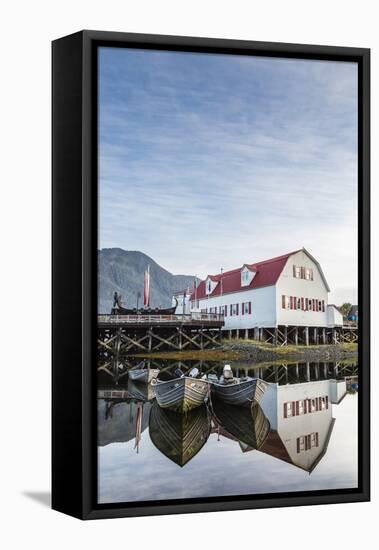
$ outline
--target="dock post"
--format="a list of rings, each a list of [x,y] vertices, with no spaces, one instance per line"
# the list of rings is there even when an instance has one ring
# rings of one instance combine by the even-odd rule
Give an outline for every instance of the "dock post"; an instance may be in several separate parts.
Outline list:
[[[326,342],[326,331],[325,327],[323,327],[322,332],[322,342],[325,346]]]
[[[318,343],[318,329],[316,328],[314,328],[314,344],[317,345]]]
[[[278,329],[276,326],[274,329],[274,345],[277,346],[278,344]]]
[[[239,329],[236,329],[236,339],[239,339]]]
[[[305,339],[305,345],[308,346],[309,346],[309,327],[305,327],[304,331]]]
[[[245,329],[245,339],[249,339],[249,333],[248,329]]]
[[[307,382],[310,382],[310,363],[308,362],[306,362],[306,378]]]
[[[285,325],[283,330],[284,332],[284,345],[287,346],[288,344],[288,327],[286,326]]]
[[[152,327],[150,327],[149,330],[148,345],[148,349],[150,353],[152,349],[152,337],[151,333]]]
[[[296,347],[298,344],[298,329],[297,325],[294,329],[294,340]]]
[[[230,329],[228,332],[228,337],[230,341],[232,338],[232,332]]]
[[[296,363],[295,371],[296,375],[297,381],[299,380],[299,363]]]

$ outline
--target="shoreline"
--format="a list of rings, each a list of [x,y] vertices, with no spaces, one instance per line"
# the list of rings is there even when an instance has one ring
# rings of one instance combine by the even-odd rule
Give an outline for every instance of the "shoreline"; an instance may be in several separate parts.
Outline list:
[[[142,357],[154,359],[190,360],[219,361],[235,360],[250,361],[255,363],[270,362],[318,362],[349,360],[358,361],[358,344],[354,343],[350,343],[327,345],[313,345],[307,346],[301,345],[275,346],[271,344],[259,342],[252,340],[240,340],[223,340],[221,347],[202,350],[168,351],[133,354],[134,357]]]

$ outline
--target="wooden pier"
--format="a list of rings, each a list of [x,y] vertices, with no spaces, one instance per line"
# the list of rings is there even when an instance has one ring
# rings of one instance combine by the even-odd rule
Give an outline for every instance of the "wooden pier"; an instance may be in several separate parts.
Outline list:
[[[216,314],[193,313],[189,315],[98,315],[98,351],[101,356],[117,356],[137,353],[161,351],[178,351],[194,349],[202,350],[219,346],[221,339],[221,330],[224,324],[224,316]]]
[[[338,327],[320,327],[298,326],[281,326],[270,328],[264,327],[249,329],[245,329],[223,330],[223,336],[231,339],[253,339],[261,342],[270,343],[277,346],[296,345],[326,345],[346,343],[354,343],[358,341],[358,327],[349,325]]]

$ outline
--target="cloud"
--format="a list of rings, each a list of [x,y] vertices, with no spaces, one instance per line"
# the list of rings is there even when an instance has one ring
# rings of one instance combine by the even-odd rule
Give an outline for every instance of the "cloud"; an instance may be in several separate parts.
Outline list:
[[[310,61],[103,48],[100,53],[100,148],[99,152],[100,196],[100,248],[113,246],[144,251],[173,273],[196,273],[202,276],[249,262],[267,258],[304,246],[321,261],[331,287],[343,295],[343,289],[356,289],[357,255],[357,67],[351,63]]]

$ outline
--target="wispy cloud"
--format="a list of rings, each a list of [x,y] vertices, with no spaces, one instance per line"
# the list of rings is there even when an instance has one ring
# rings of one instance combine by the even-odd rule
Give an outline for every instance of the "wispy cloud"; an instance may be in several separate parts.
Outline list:
[[[357,166],[357,67],[349,63],[310,61],[103,48],[100,52],[100,247],[116,246],[144,251],[173,273],[196,273],[200,276],[279,254],[305,245],[320,261],[338,299],[355,299],[357,260],[356,248]]]

